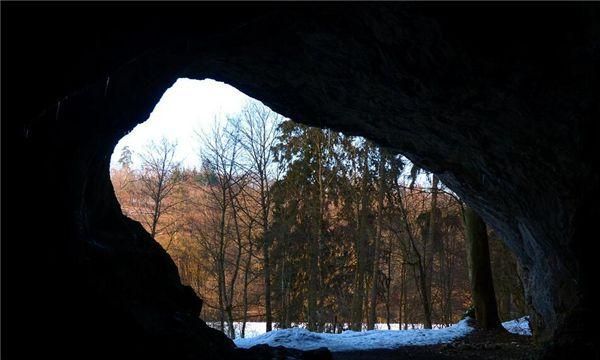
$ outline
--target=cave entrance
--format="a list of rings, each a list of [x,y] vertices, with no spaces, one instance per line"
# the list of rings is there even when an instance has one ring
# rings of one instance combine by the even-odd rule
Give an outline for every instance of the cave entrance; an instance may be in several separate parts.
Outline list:
[[[390,348],[404,343],[419,344],[411,331],[429,325],[440,330],[433,338],[446,340],[465,334],[454,327],[471,304],[461,200],[433,175],[413,165],[408,159],[363,138],[295,123],[228,85],[212,80],[179,79],[164,94],[147,121],[137,126],[116,145],[111,161],[111,181],[124,214],[140,223],[164,249],[178,267],[180,279],[203,299],[201,318],[245,347],[255,344],[265,331],[299,328],[325,334],[339,334],[346,330],[406,330],[404,337],[377,334],[379,341],[363,340],[359,348],[368,349],[388,338]],[[492,232],[492,257],[501,318],[508,320],[523,316],[526,308],[514,257]],[[286,342],[296,333],[278,332],[279,343],[304,349],[313,346],[310,335],[303,342]],[[333,350],[355,350],[357,343],[344,341]],[[425,292],[430,300],[428,310],[424,310],[421,293]],[[516,323],[516,331],[527,332],[526,323]],[[454,335],[444,335],[445,330],[452,330]],[[427,336],[422,344],[433,343]]]
[[[414,6],[407,4],[376,6],[316,6],[312,4],[293,6],[157,6],[147,11],[129,6],[70,6],[20,6],[5,4],[8,64],[5,135],[16,142],[6,148],[10,192],[20,198],[6,206],[17,235],[7,241],[13,254],[27,254],[27,266],[20,265],[11,284],[28,284],[14,293],[19,324],[35,324],[39,346],[18,348],[24,358],[34,349],[79,359],[81,348],[97,359],[125,348],[132,357],[156,357],[157,352],[172,357],[222,357],[231,347],[196,319],[201,306],[191,289],[181,286],[174,264],[140,226],[122,215],[109,182],[109,156],[121,135],[143,120],[165,90],[179,77],[214,78],[227,82],[264,101],[275,110],[302,122],[361,134],[379,143],[403,151],[408,158],[434,172],[502,235],[523,266],[533,323],[539,339],[558,351],[557,355],[598,354],[595,303],[595,242],[590,240],[598,210],[598,168],[595,156],[598,110],[598,10],[580,6]],[[44,294],[44,320],[39,318],[40,294]],[[25,219],[25,226],[16,226],[12,219]],[[18,336],[30,338],[29,325]],[[64,324],[65,331],[56,331],[56,323]]]

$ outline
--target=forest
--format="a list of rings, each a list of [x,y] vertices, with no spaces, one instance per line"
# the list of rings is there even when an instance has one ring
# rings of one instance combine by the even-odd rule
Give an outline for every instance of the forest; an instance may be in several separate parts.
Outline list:
[[[166,139],[149,142],[144,152],[135,153],[126,147],[118,156],[118,167],[111,169],[111,179],[123,213],[141,224],[169,254],[177,266],[183,283],[192,287],[203,302],[201,318],[235,338],[234,323],[241,323],[241,338],[245,335],[246,322],[265,321],[267,331],[290,327],[303,322],[310,331],[337,333],[347,329],[373,329],[376,323],[400,323],[404,329],[415,323],[427,328],[450,325],[458,321],[473,305],[469,268],[466,224],[475,214],[434,175],[414,165],[403,156],[360,137],[348,136],[336,131],[302,125],[275,113],[257,101],[251,101],[240,112],[213,126],[212,131],[197,134],[200,168],[187,168],[175,157],[177,144]],[[509,320],[525,314],[527,307],[516,259],[493,231],[483,225],[488,236],[491,267],[499,318]]]

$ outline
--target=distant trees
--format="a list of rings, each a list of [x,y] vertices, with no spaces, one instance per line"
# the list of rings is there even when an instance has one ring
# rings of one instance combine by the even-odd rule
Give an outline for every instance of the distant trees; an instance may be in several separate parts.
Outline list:
[[[132,158],[133,154],[129,147],[130,146],[124,146],[119,157],[118,163],[120,164],[123,169],[130,170],[130,168],[132,164]]]
[[[132,160],[133,152],[126,145],[121,151],[118,162],[121,167],[118,171],[113,169],[111,171],[111,178],[115,192],[120,202],[121,207],[125,214],[130,215],[129,209],[131,209],[134,202],[133,198],[135,197],[134,190],[135,175],[131,166],[133,162]]]
[[[460,208],[451,196],[438,193],[438,180],[434,178],[432,188],[408,187],[402,177],[403,161],[399,156],[390,154],[368,142],[325,130],[319,130],[287,122],[282,125],[282,139],[277,149],[287,168],[285,175],[277,185],[278,195],[275,199],[277,233],[280,239],[297,239],[303,243],[291,253],[298,255],[298,260],[288,253],[290,247],[289,240],[285,242],[285,252],[277,257],[281,269],[296,269],[281,284],[295,284],[304,291],[287,298],[284,285],[278,295],[286,305],[280,307],[285,313],[282,318],[303,318],[311,328],[325,327],[316,320],[314,325],[309,319],[314,316],[310,311],[314,303],[311,294],[317,293],[317,307],[323,320],[333,324],[336,319],[348,321],[351,328],[360,329],[365,320],[369,329],[382,318],[377,316],[381,304],[387,319],[390,323],[395,302],[401,305],[397,316],[404,320],[409,317],[430,327],[433,317],[456,320],[457,314],[469,293],[464,252],[464,236],[460,223]],[[418,320],[408,313],[412,304],[422,304],[422,318]],[[319,208],[323,208],[322,227],[312,225],[319,222]],[[453,288],[454,283],[462,286],[462,294]],[[414,279],[414,284],[408,283],[409,275]],[[433,221],[429,221],[432,212],[436,215]],[[317,277],[312,269],[319,269]],[[312,132],[321,132],[321,138]],[[326,156],[319,157],[319,150]],[[447,240],[440,237],[447,233]],[[440,208],[440,196],[444,207]],[[457,303],[452,304],[449,297]]]
[[[134,166],[131,152],[124,150],[120,159],[121,169],[112,173],[116,193],[126,214],[141,222],[169,252],[178,266],[183,282],[193,287],[204,300],[203,318],[216,323],[233,338],[236,334],[233,322],[241,321],[241,336],[245,336],[245,323],[251,320],[265,320],[267,331],[303,322],[313,331],[339,332],[343,329],[374,329],[377,322],[402,323],[405,329],[417,322],[427,327],[454,323],[471,302],[471,288],[465,256],[466,240],[485,234],[487,229],[471,227],[474,218],[467,214],[467,228],[463,223],[462,204],[435,176],[419,171],[404,158],[365,140],[326,129],[313,128],[285,120],[258,102],[254,102],[201,138],[201,168],[184,170],[174,158],[175,145],[164,141],[155,144],[140,156],[141,166]],[[517,315],[524,303],[515,263],[497,241],[492,243],[492,254],[502,254],[502,261],[493,256],[493,276],[501,283],[498,295],[505,313]],[[489,315],[490,323],[499,323]]]

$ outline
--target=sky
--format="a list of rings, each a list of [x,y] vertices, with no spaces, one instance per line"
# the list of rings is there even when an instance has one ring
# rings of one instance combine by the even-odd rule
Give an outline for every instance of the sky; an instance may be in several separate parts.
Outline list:
[[[198,80],[180,78],[164,93],[147,120],[137,126],[119,141],[113,152],[111,159],[111,168],[120,168],[118,161],[124,146],[128,146],[133,153],[133,167],[139,166],[140,160],[135,154],[141,154],[150,141],[159,141],[163,136],[172,142],[177,142],[176,161],[180,161],[185,168],[199,168],[201,164],[199,150],[200,138],[198,133],[208,133],[216,121],[223,121],[227,116],[239,112],[247,102],[253,99],[228,84],[210,79]],[[417,184],[423,184],[428,181],[426,176],[420,174],[417,180]],[[405,171],[409,171],[411,167],[407,167]]]
[[[147,143],[153,140],[158,141],[163,136],[173,142],[177,142],[177,149],[176,158],[182,162],[184,166],[191,168],[199,165],[198,137],[197,132],[208,132],[216,120],[225,119],[228,114],[233,114],[241,110],[245,103],[252,99],[235,88],[227,84],[209,79],[199,80],[180,78],[163,95],[146,121],[138,125],[117,144],[111,159],[111,168],[119,168],[118,160],[124,146],[128,146],[135,153],[142,153]],[[134,155],[133,159],[134,167],[139,163]]]

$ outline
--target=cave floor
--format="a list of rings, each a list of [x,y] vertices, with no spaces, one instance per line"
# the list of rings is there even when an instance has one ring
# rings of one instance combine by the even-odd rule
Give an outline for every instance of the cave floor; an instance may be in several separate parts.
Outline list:
[[[487,359],[493,360],[498,359],[512,359],[523,360],[536,359],[540,353],[540,349],[533,341],[531,336],[516,335],[503,331],[492,331],[476,330],[468,335],[451,343],[426,346],[407,346],[392,350],[385,349],[379,350],[344,352],[335,352],[331,354],[334,360],[377,360],[400,359]]]

